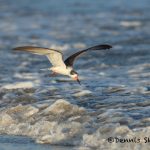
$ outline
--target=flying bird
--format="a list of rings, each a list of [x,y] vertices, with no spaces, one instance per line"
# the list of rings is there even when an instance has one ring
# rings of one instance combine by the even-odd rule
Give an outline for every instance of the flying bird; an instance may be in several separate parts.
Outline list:
[[[78,74],[73,68],[74,61],[82,54],[89,51],[100,50],[104,50],[112,48],[112,46],[110,45],[105,44],[103,45],[98,45],[82,50],[75,53],[70,56],[64,61],[63,58],[63,54],[59,51],[54,49],[46,48],[31,46],[25,46],[13,48],[13,50],[18,51],[23,51],[28,52],[39,55],[44,55],[48,58],[52,65],[52,67],[48,69],[51,70],[53,72],[53,76],[55,74],[60,74],[65,75],[70,77],[74,80],[76,80],[80,85],[80,81],[78,75]]]

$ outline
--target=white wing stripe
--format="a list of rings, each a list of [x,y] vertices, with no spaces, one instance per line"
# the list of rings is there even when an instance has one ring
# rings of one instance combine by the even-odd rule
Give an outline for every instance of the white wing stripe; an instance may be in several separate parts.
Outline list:
[[[47,56],[49,60],[52,64],[52,65],[56,67],[57,66],[61,66],[66,67],[65,62],[64,64],[62,53],[60,51],[52,49],[38,47],[30,46],[24,46],[22,47],[17,47],[13,49],[15,50],[24,51],[32,53],[39,55],[43,55]]]

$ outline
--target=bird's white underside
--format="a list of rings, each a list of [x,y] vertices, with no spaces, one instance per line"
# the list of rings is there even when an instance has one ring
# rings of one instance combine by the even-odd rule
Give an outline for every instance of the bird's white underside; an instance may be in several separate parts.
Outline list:
[[[66,75],[70,76],[70,71],[73,69],[70,67],[67,68],[66,66],[57,66],[55,67],[51,67],[50,70],[56,73],[63,74],[61,75]]]
[[[63,59],[63,58],[62,54],[54,51],[55,52],[52,52],[47,55],[46,55],[51,63],[52,63],[53,67],[50,68],[50,70],[56,73],[64,75],[70,76],[70,72],[72,69],[72,67],[67,67],[64,62]]]

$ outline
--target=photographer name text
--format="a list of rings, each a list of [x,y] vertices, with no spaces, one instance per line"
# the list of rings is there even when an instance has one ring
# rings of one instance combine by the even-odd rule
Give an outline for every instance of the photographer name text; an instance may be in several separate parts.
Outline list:
[[[106,140],[110,143],[150,143],[150,137],[147,137],[139,138],[140,137],[136,138],[138,137],[128,138],[113,137],[110,137]]]

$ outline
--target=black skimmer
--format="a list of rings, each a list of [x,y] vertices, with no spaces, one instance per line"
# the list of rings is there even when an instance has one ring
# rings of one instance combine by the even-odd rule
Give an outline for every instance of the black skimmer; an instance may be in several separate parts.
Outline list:
[[[73,69],[73,66],[75,59],[83,53],[88,52],[86,51],[100,50],[104,50],[112,48],[112,46],[110,45],[105,44],[103,45],[98,45],[82,50],[77,52],[70,56],[64,61],[63,59],[63,55],[60,51],[53,49],[38,47],[31,46],[27,46],[17,47],[12,50],[23,51],[24,51],[39,55],[43,55],[47,56],[52,65],[52,67],[48,69],[50,70],[54,73],[52,74],[59,74],[66,75],[77,81],[80,85],[80,81],[78,77],[78,73]]]

